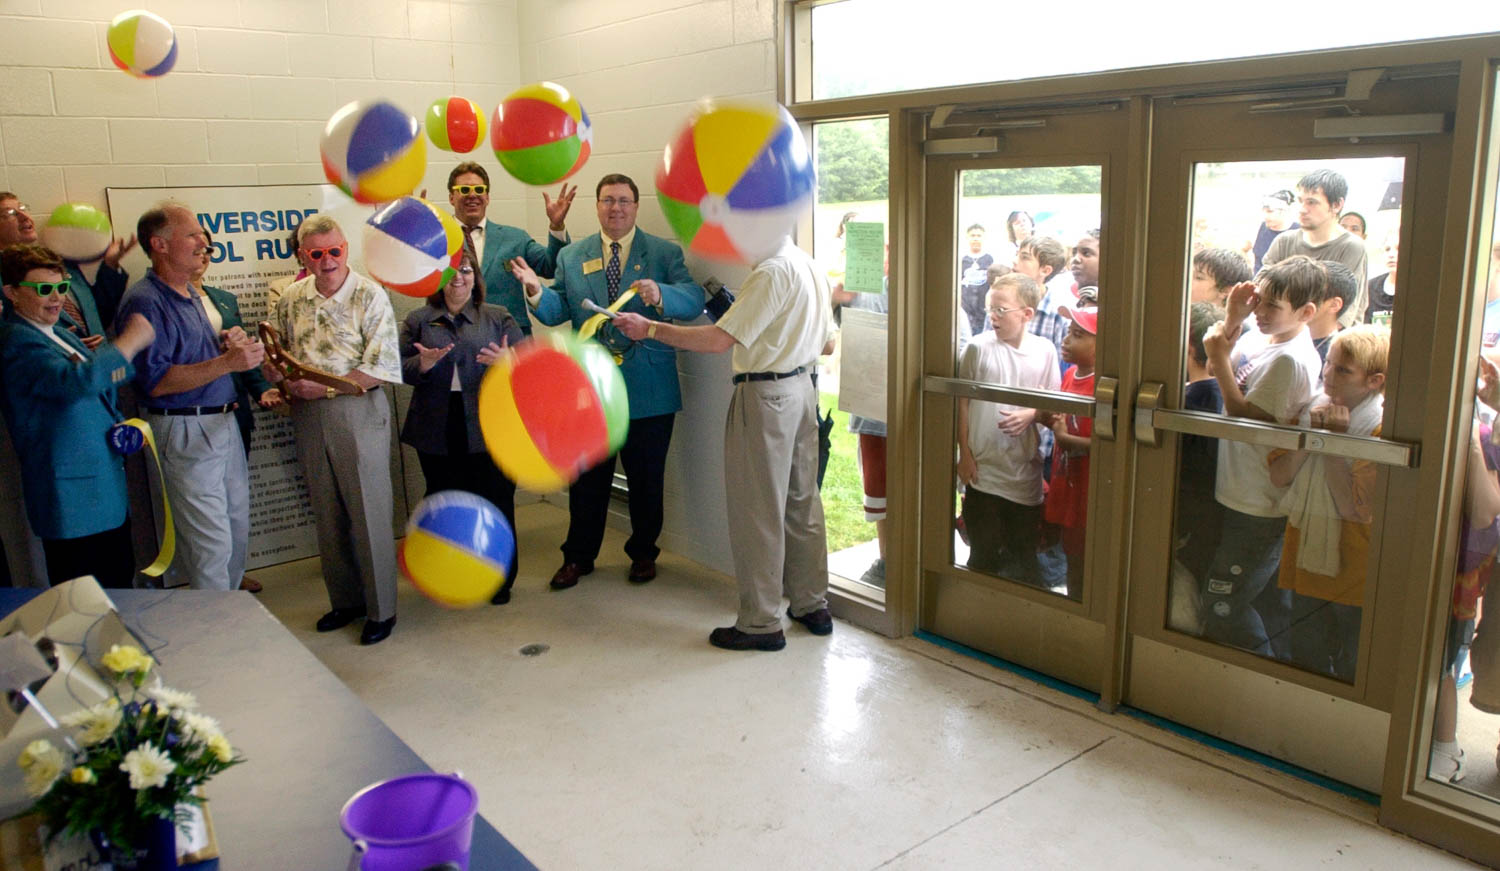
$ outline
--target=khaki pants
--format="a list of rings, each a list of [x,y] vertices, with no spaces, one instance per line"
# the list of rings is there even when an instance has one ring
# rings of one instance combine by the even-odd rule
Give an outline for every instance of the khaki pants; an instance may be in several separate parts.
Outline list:
[[[816,479],[818,462],[816,392],[808,372],[784,380],[746,382],[736,385],[727,416],[725,436],[725,479],[729,502],[729,535],[740,599],[736,628],[744,633],[759,634],[779,631],[782,594],[790,598],[790,612],[800,615],[825,607],[828,579],[824,516]]]
[[[395,616],[397,578],[394,537],[392,533],[393,495],[390,466],[390,403],[383,389],[360,395],[293,403],[292,411],[298,458],[304,474],[316,520],[322,570],[332,608],[341,609],[365,608],[370,620],[385,620]]]

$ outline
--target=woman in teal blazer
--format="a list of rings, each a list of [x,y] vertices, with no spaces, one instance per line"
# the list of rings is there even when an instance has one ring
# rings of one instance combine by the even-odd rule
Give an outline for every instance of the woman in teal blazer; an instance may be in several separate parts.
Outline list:
[[[91,574],[107,587],[131,587],[134,574],[123,457],[110,448],[109,430],[123,418],[116,405],[116,386],[132,375],[129,361],[155,337],[148,322],[136,315],[123,325],[116,340],[89,351],[71,331],[57,328],[68,275],[60,258],[40,245],[20,245],[0,252],[0,280],[10,307],[0,328],[0,403],[22,466],[22,483],[29,520],[44,544],[50,581],[54,584]]]

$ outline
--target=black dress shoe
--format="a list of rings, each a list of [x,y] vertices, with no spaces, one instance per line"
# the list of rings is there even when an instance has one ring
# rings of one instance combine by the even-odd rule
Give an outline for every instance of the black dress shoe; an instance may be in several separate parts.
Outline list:
[[[778,651],[784,648],[786,643],[784,634],[780,629],[770,633],[756,634],[744,633],[734,627],[721,627],[712,631],[708,639],[712,645],[723,649],[734,650],[747,650]]]
[[[645,583],[654,579],[657,575],[656,564],[654,560],[633,560],[628,575],[628,580],[633,583]]]
[[[593,570],[592,566],[586,568],[578,563],[566,562],[555,572],[548,585],[554,590],[561,590],[570,588],[576,585],[582,576],[590,574]]]
[[[361,632],[360,641],[361,645],[372,645],[384,640],[389,637],[396,622],[395,616],[383,621],[376,621],[370,620],[366,622]]]
[[[831,614],[827,606],[800,616],[792,615],[789,608],[786,615],[791,619],[805,626],[813,635],[826,636],[831,634],[833,629]]]
[[[508,604],[511,599],[511,590],[506,586],[502,586],[490,599],[491,605],[501,605]]]
[[[341,628],[356,620],[366,616],[366,610],[362,608],[334,608],[318,619],[315,627],[317,632],[330,632]]]

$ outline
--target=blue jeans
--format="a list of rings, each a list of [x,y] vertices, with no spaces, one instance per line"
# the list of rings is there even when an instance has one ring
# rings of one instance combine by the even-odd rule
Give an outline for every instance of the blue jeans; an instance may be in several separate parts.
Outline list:
[[[1245,649],[1266,656],[1273,655],[1265,619],[1256,607],[1256,600],[1278,573],[1280,556],[1286,523],[1285,517],[1265,518],[1244,514],[1225,507],[1222,531],[1210,570],[1202,582],[1202,605],[1205,622],[1204,637],[1220,643]]]

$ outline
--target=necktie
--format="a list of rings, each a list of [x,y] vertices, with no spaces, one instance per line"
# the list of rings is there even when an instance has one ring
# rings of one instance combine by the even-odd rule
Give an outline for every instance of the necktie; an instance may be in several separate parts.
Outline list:
[[[75,332],[81,336],[88,335],[89,331],[83,315],[79,306],[70,291],[61,295],[62,305],[65,312],[79,325]]]
[[[618,299],[621,274],[621,266],[619,258],[620,243],[613,241],[609,244],[611,248],[611,257],[605,269],[609,303],[613,303]]]
[[[474,234],[478,227],[476,226],[462,225],[464,236],[464,245],[472,254],[476,264],[478,263],[479,259],[477,248],[475,243]]]

